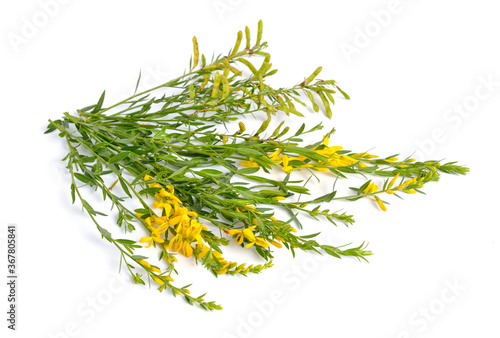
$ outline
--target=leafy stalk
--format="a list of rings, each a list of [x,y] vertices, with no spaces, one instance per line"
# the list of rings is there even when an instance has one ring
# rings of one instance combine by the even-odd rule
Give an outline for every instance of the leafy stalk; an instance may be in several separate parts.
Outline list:
[[[381,196],[421,193],[425,184],[439,179],[440,173],[465,174],[469,170],[453,162],[441,164],[437,161],[418,162],[410,158],[400,161],[394,155],[383,158],[364,152],[356,153],[328,143],[334,129],[326,133],[313,145],[301,146],[303,135],[321,130],[323,126],[287,125],[287,120],[270,131],[274,117],[280,113],[298,119],[304,116],[295,106],[310,106],[318,113],[321,105],[328,117],[332,116],[335,99],[350,97],[332,80],[318,80],[321,66],[299,83],[288,88],[272,88],[266,79],[276,73],[262,38],[262,22],[258,23],[257,42],[252,46],[248,26],[245,31],[246,42],[242,45],[243,33],[239,32],[233,50],[207,63],[204,55],[200,55],[197,39],[193,39],[193,58],[188,72],[159,86],[137,93],[115,104],[105,106],[105,92],[96,104],[77,110],[76,116],[65,112],[61,119],[49,122],[46,133],[57,131],[66,141],[69,152],[65,158],[71,178],[71,194],[74,203],[77,198],[104,238],[115,246],[136,284],[145,284],[141,274],[135,272],[136,267],[145,271],[148,278],[159,285],[160,290],[170,289],[174,296],[181,295],[191,304],[197,304],[207,310],[222,309],[220,305],[191,296],[187,286],[177,287],[172,285],[177,252],[192,258],[216,275],[244,275],[261,272],[272,266],[273,248],[286,247],[294,256],[297,249],[328,254],[335,257],[352,256],[364,261],[371,254],[364,243],[347,249],[319,243],[314,239],[318,234],[298,235],[296,228],[303,229],[299,215],[307,215],[315,219],[321,216],[334,224],[340,222],[350,226],[354,221],[353,216],[323,207],[339,200],[373,199],[383,211],[388,210]],[[98,223],[98,216],[107,216],[94,209],[83,197],[79,183],[101,192],[103,200],[109,199],[118,212],[117,224],[127,232],[132,232],[139,226],[146,230],[147,236],[138,240],[116,239]],[[352,188],[353,194],[338,197],[335,185],[326,195],[299,202],[303,195],[310,195],[309,182],[326,173],[336,176],[335,184],[356,175],[366,178],[365,184]],[[222,257],[222,247],[231,244],[230,236],[234,238],[236,244],[257,252],[265,262],[256,266],[236,263]],[[164,260],[165,268],[155,267],[145,257],[133,254],[144,242],[159,249],[159,260]],[[260,113],[266,116],[260,127],[250,133],[241,118]],[[290,219],[276,219],[275,212],[279,208],[290,214]],[[138,202],[141,207],[132,211],[126,204],[127,199]],[[294,178],[297,171],[309,173],[308,180]],[[107,175],[113,176],[113,184],[108,187],[103,179]],[[126,196],[119,196],[115,191],[118,185]]]

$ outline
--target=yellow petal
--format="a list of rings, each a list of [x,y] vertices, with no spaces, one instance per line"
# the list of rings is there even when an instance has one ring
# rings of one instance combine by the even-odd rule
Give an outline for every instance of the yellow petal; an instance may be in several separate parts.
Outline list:
[[[263,247],[269,247],[269,243],[264,240],[264,239],[257,237],[256,240],[256,244]]]
[[[184,244],[183,250],[183,254],[188,257],[190,257],[192,255],[193,251],[192,247],[191,247],[190,243],[186,242]]]
[[[400,174],[398,172],[391,180],[388,185],[388,188],[392,187],[395,183],[397,179],[398,179]]]
[[[153,237],[153,240],[158,243],[164,243],[164,239],[157,237]]]
[[[378,196],[375,196],[376,201],[381,210],[386,211],[387,211],[387,209],[383,202],[381,200]]]
[[[288,157],[287,155],[283,155],[282,160],[283,161],[282,164],[283,168],[288,167]]]
[[[270,243],[276,247],[278,248],[282,248],[282,244],[274,240],[273,239]]]
[[[170,219],[169,222],[170,225],[175,225],[179,224],[182,218],[182,215],[178,216],[177,216]]]
[[[268,155],[271,158],[276,157],[283,149],[281,148],[279,148],[272,153]]]
[[[248,161],[244,160],[240,162],[240,165],[246,167],[259,167],[259,164],[258,163],[253,161]]]
[[[172,210],[172,206],[171,205],[167,203],[168,204],[164,204],[165,215],[167,216],[165,216],[168,220],[168,216],[169,217]]]
[[[245,244],[245,248],[249,248],[253,246],[255,243],[256,242],[252,242],[250,243],[246,245]]]
[[[165,282],[156,276],[152,276],[152,278],[157,284],[161,285],[165,284],[163,283]]]
[[[328,136],[324,136],[322,144],[325,146],[328,146],[329,142],[329,138]]]
[[[238,230],[233,229],[229,230],[226,230],[228,234],[233,236],[233,235],[237,234],[242,230]]]
[[[247,228],[248,229],[244,229],[242,232],[245,237],[251,241],[255,241],[255,237],[251,229],[252,228]]]
[[[366,189],[362,192],[366,194],[371,192],[371,189],[374,183],[372,182],[365,188]]]
[[[149,268],[152,266],[146,261],[142,260],[138,260],[138,263]]]

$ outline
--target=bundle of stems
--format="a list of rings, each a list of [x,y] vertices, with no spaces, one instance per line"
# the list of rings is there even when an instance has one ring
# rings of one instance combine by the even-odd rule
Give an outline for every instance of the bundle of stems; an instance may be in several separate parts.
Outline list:
[[[199,53],[197,40],[193,37],[193,54],[188,71],[181,76],[138,94],[139,78],[134,95],[113,105],[104,107],[105,92],[95,104],[78,110],[74,116],[66,112],[60,120],[50,120],[46,133],[58,131],[70,150],[64,158],[71,177],[71,193],[73,204],[77,198],[104,238],[117,248],[126,267],[136,284],[145,284],[145,278],[159,285],[159,291],[170,289],[174,296],[181,295],[191,304],[197,304],[207,310],[223,309],[220,305],[191,295],[187,286],[175,286],[177,254],[190,257],[217,276],[256,274],[272,266],[273,249],[285,247],[294,254],[297,249],[328,254],[335,257],[350,256],[365,260],[371,253],[364,244],[347,248],[318,243],[315,238],[318,234],[298,235],[296,228],[302,229],[299,214],[348,225],[354,222],[353,217],[345,213],[333,212],[322,206],[340,200],[372,199],[384,212],[387,208],[382,196],[420,193],[426,183],[438,180],[440,173],[464,174],[469,170],[452,162],[442,164],[437,161],[418,162],[410,158],[399,160],[394,155],[383,158],[364,152],[356,153],[328,144],[334,129],[320,136],[314,144],[303,146],[301,136],[323,129],[321,124],[308,129],[304,123],[298,127],[296,120],[304,116],[295,106],[310,106],[318,113],[321,105],[329,118],[336,98],[350,98],[334,80],[317,80],[321,67],[299,83],[289,88],[272,88],[266,80],[277,72],[272,67],[270,54],[265,52],[268,43],[262,41],[262,21],[259,21],[256,41],[252,43],[249,27],[237,33],[237,42],[227,55],[215,57],[210,63]],[[307,180],[292,178],[297,170],[315,178],[326,174],[344,180],[353,175],[364,177],[364,183],[345,196],[338,196],[335,186],[325,195],[300,202],[295,197],[310,194]],[[117,213],[117,224],[127,233],[141,226],[148,234],[138,240],[116,238],[99,223],[99,216],[107,216],[89,204],[84,197],[83,186],[89,186],[111,202]],[[221,248],[230,244],[234,238],[235,244],[257,252],[263,259],[263,263],[255,266],[225,260]],[[258,129],[248,132],[242,118],[259,112],[267,116]],[[278,113],[293,118],[294,126],[287,126],[285,121],[272,131],[268,130],[271,121]],[[156,248],[158,255],[156,262],[134,252],[143,246]],[[279,208],[289,213],[289,219],[277,219],[275,212]],[[281,177],[268,174],[277,170],[282,173]],[[120,186],[123,194],[117,193],[115,186]],[[138,208],[130,207],[132,200]]]

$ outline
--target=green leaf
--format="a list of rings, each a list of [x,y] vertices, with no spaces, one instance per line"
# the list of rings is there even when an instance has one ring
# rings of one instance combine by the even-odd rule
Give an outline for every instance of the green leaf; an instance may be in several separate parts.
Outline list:
[[[112,239],[111,234],[112,233],[110,233],[105,229],[101,227],[100,226],[99,230],[102,235],[109,240],[111,240]]]
[[[350,96],[346,93],[340,88],[337,86],[336,86],[339,91],[341,92],[345,99],[350,100]]]
[[[140,195],[154,195],[154,194],[162,189],[161,187],[149,187],[144,189],[139,192]]]
[[[317,232],[319,233],[308,234],[310,235],[298,236],[303,239],[308,239],[313,238],[319,235],[322,232]]]
[[[224,173],[218,170],[212,169],[204,169],[202,170],[197,172],[198,174],[202,174],[202,176],[223,176],[224,174]]]
[[[104,101],[105,96],[105,92],[104,90],[97,104],[94,108],[89,114],[94,114],[98,113],[101,109]]]
[[[115,163],[120,161],[124,159],[129,155],[128,152],[122,152],[115,155],[110,159],[109,158],[109,163]]]
[[[136,84],[136,86],[134,91],[134,95],[136,94],[141,78],[142,71],[141,70]]]
[[[254,149],[247,148],[241,147],[243,148],[237,148],[235,149],[236,151],[237,152],[248,157],[254,158],[255,157],[262,157],[263,155],[262,153]]]
[[[130,192],[126,182],[125,181],[122,177],[119,177],[119,181],[122,188],[127,195],[131,198],[132,198],[132,196]]]
[[[188,169],[188,166],[185,166],[181,168],[176,171],[166,178],[167,179],[169,179],[182,174]]]
[[[91,185],[95,183],[93,179],[87,176],[80,173],[74,173],[75,178],[76,178],[80,181],[84,183],[89,184]]]
[[[241,175],[249,175],[255,173],[261,169],[258,167],[253,167],[251,168],[243,168],[236,171],[236,174]]]
[[[148,257],[139,255],[132,255],[131,258],[135,260],[144,260],[148,259]]]
[[[302,194],[309,194],[309,189],[305,187],[293,185],[286,185],[285,188],[293,192],[299,193]]]
[[[297,131],[294,136],[299,136],[304,131],[305,127],[305,123],[303,123],[299,129]]]
[[[74,204],[75,200],[75,195],[76,187],[74,183],[72,183],[71,186],[71,192],[72,200],[72,204]]]

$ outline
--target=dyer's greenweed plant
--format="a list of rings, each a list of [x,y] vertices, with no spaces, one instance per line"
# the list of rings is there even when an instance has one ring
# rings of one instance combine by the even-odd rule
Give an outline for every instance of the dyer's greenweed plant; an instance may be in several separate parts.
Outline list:
[[[452,162],[442,164],[437,161],[418,162],[410,158],[399,160],[394,156],[382,158],[365,152],[357,153],[329,144],[333,129],[311,145],[303,146],[301,136],[322,129],[321,124],[307,130],[304,123],[294,131],[283,122],[271,132],[267,129],[274,116],[281,113],[299,120],[304,115],[295,107],[306,106],[302,98],[307,98],[317,113],[321,104],[328,117],[332,116],[332,107],[338,95],[350,99],[334,80],[318,80],[321,66],[301,82],[289,88],[273,88],[265,81],[278,70],[272,68],[270,55],[264,51],[268,44],[262,41],[262,21],[259,21],[256,42],[252,45],[249,27],[238,33],[235,45],[227,55],[214,58],[210,63],[199,53],[197,39],[193,38],[194,54],[189,69],[184,75],[151,89],[138,93],[118,103],[104,107],[104,92],[96,104],[79,110],[76,117],[65,112],[63,118],[49,123],[47,133],[57,130],[70,149],[65,159],[71,178],[71,194],[73,202],[78,199],[104,238],[118,249],[124,264],[137,284],[145,284],[145,280],[157,282],[160,291],[170,289],[174,296],[182,295],[190,305],[195,303],[207,310],[222,309],[221,305],[191,295],[187,286],[175,286],[174,281],[178,254],[190,257],[216,275],[241,275],[256,274],[272,266],[273,250],[284,247],[294,254],[296,249],[328,254],[335,257],[351,256],[364,260],[371,254],[364,243],[347,249],[319,243],[313,238],[319,234],[299,235],[295,228],[303,228],[297,215],[306,214],[316,219],[323,218],[334,224],[340,222],[348,225],[354,222],[352,215],[330,211],[322,206],[333,201],[344,200],[372,199],[382,210],[387,211],[382,196],[420,193],[426,183],[439,180],[440,172],[463,175],[469,170]],[[335,187],[325,195],[299,203],[295,197],[309,194],[308,180],[292,179],[296,171],[306,172],[312,178],[323,172],[341,179],[357,174],[367,180],[347,196],[337,196]],[[93,208],[83,196],[82,186],[89,186],[101,193],[103,200],[109,199],[118,212],[117,224],[128,233],[142,226],[148,234],[137,241],[116,238],[98,223],[98,216],[107,216]],[[222,256],[222,248],[233,241],[238,245],[257,252],[265,262],[258,265],[248,265],[230,261]],[[241,118],[257,112],[267,113],[267,118],[256,132],[247,132]],[[143,246],[156,248],[159,256],[156,262],[134,252]],[[274,214],[278,207],[290,213],[290,219],[277,219]],[[274,168],[284,171],[282,180],[266,175]],[[125,196],[120,196],[112,190],[117,185],[121,186]],[[134,200],[139,208],[131,211],[127,200]],[[111,176],[113,184],[105,184],[105,175]],[[226,132],[220,132],[222,126],[226,126]],[[242,69],[250,75],[244,77]]]

